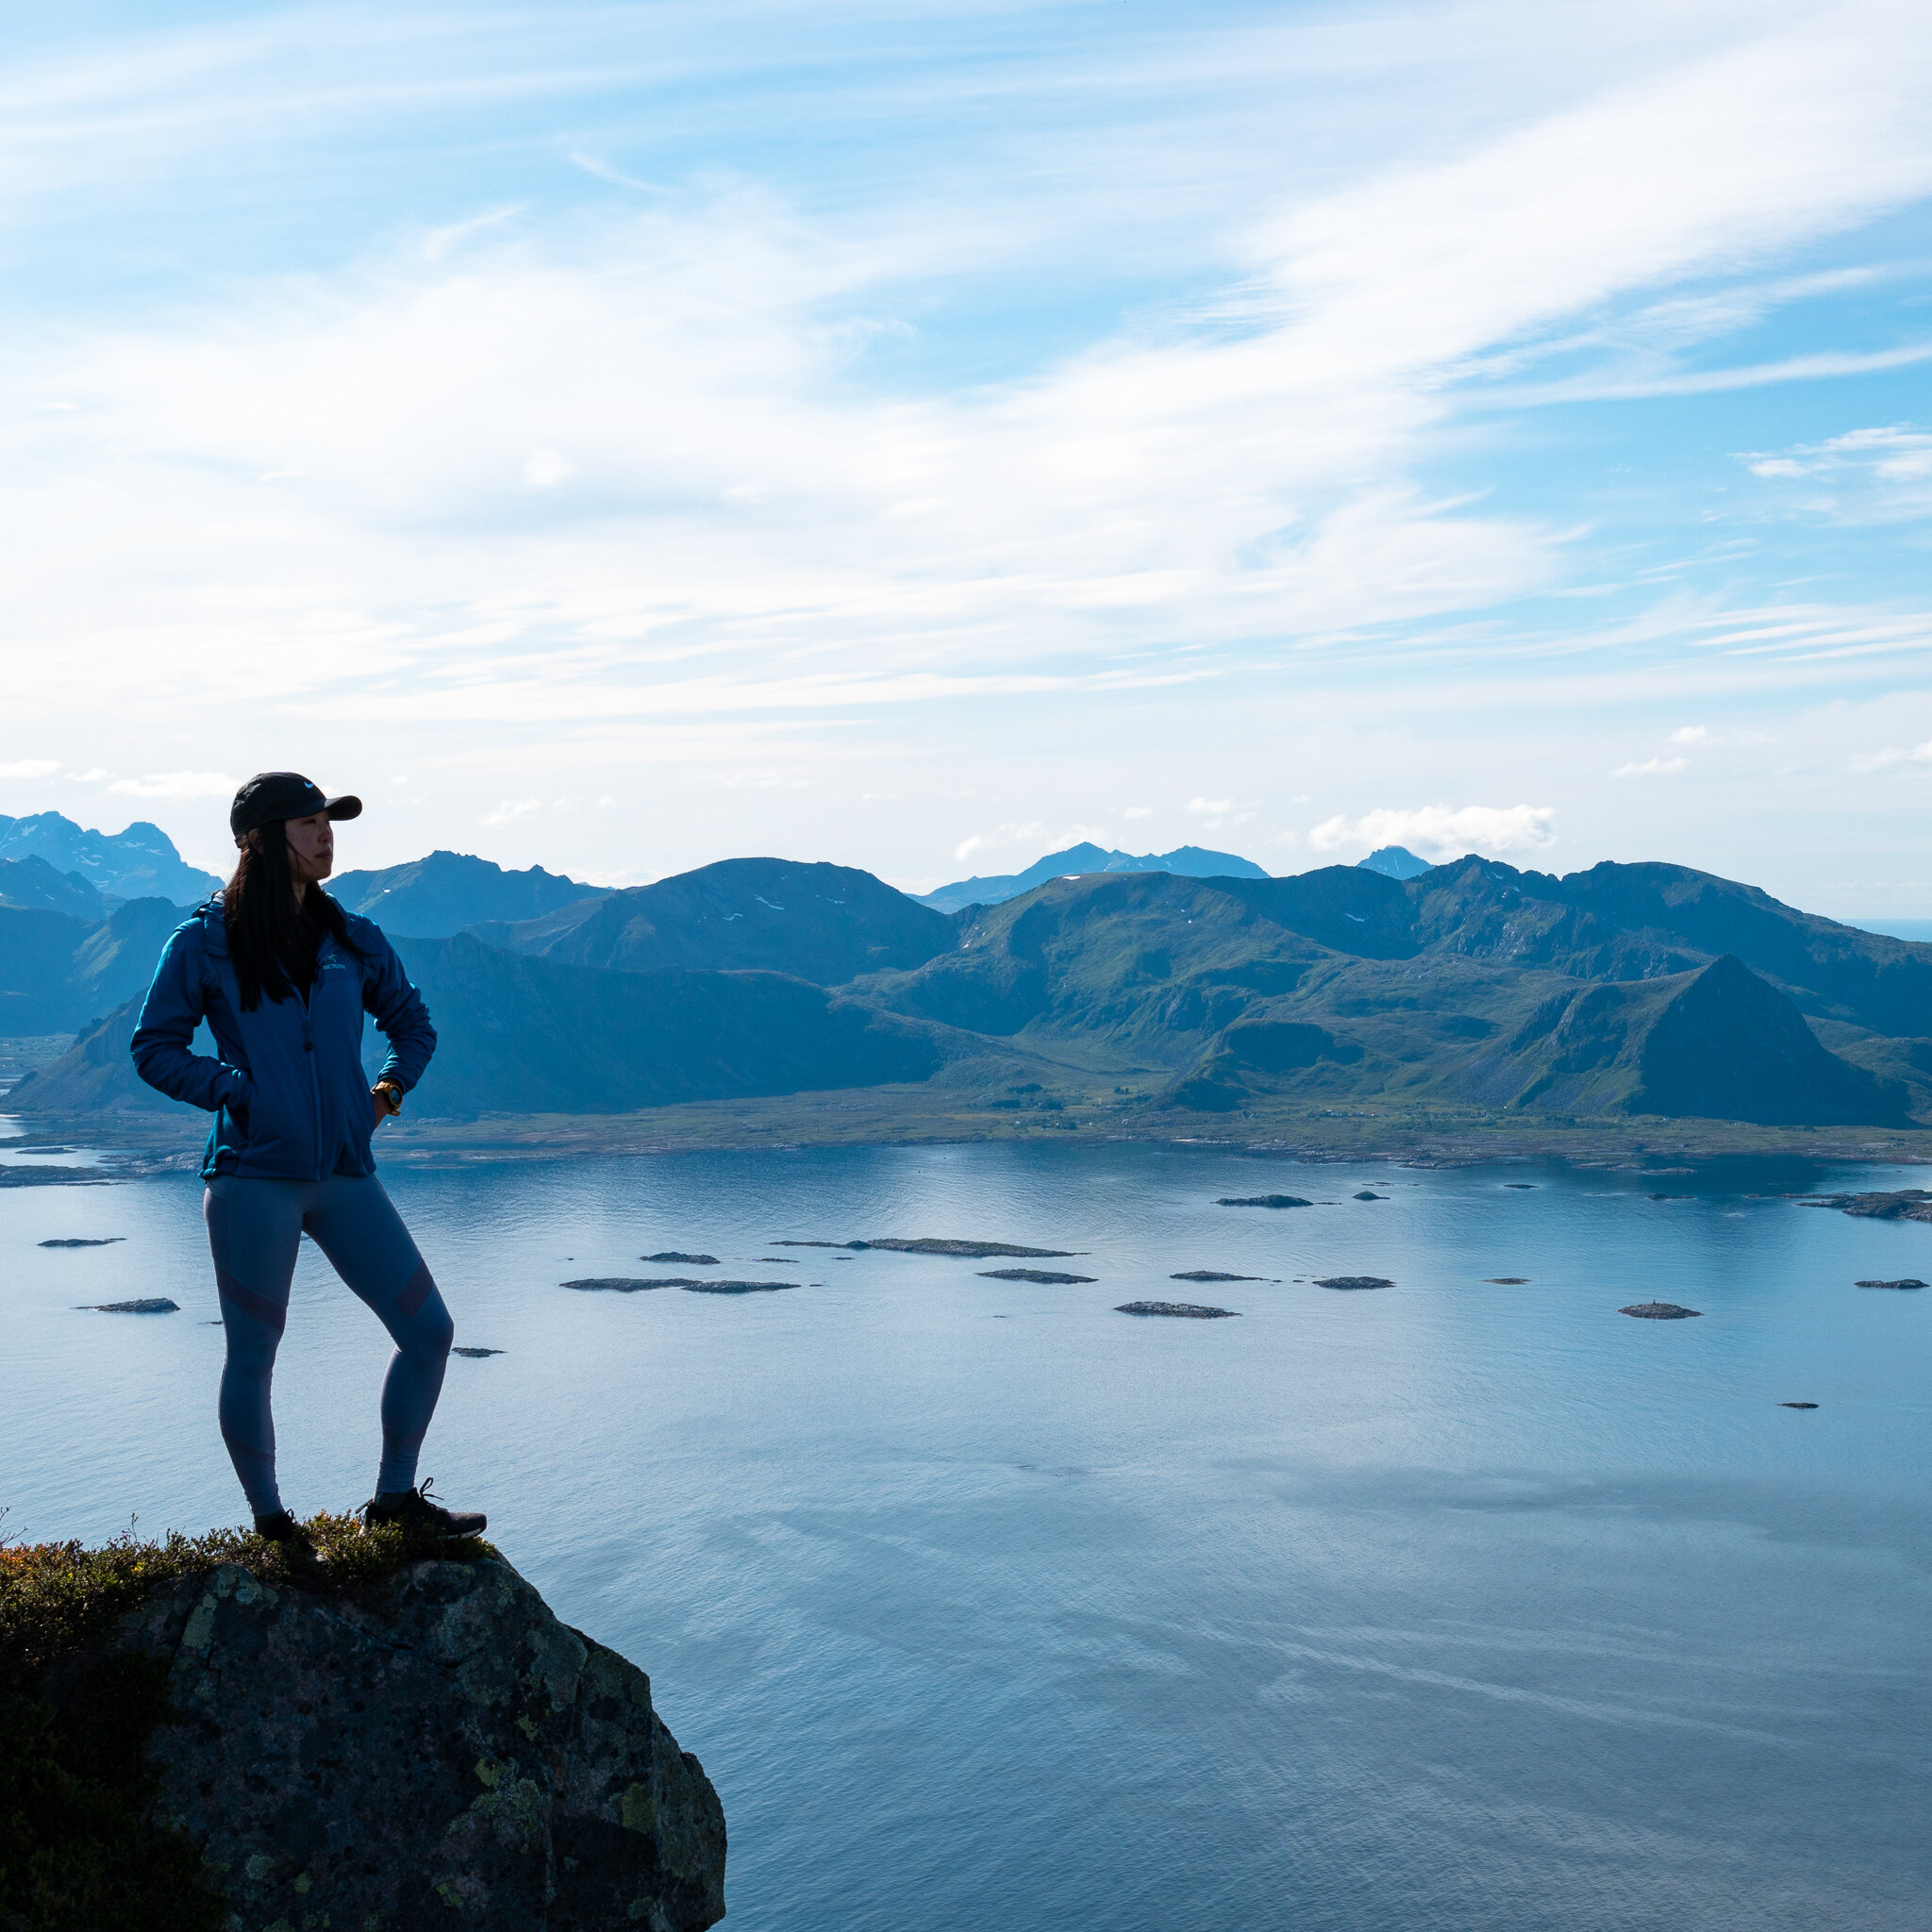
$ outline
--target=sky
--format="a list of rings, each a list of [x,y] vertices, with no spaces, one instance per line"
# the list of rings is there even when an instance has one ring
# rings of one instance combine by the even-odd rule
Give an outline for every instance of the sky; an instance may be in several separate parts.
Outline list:
[[[1197,842],[1291,874],[1392,842],[1565,873],[1607,859],[1674,859],[1844,919],[1932,917],[1932,11],[1907,3],[1489,0],[1489,4],[799,4],[175,6],[73,4],[12,20],[0,59],[0,812],[161,824],[192,860],[225,871],[226,798],[251,771],[293,767],[369,806],[338,838],[341,866],[384,866],[441,846],[621,885],[748,853],[858,864],[908,890],[1023,866],[1079,838],[1141,853]]]

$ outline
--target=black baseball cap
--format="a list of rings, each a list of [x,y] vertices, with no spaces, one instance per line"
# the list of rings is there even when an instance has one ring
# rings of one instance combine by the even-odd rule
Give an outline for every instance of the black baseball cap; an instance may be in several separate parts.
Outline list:
[[[325,812],[330,820],[353,820],[364,809],[360,798],[350,794],[328,799],[308,777],[291,772],[258,773],[243,783],[235,795],[230,811],[231,833],[238,841],[254,828],[276,822],[304,818]]]

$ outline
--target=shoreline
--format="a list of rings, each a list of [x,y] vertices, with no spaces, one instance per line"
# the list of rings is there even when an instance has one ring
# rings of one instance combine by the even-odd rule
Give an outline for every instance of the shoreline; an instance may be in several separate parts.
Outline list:
[[[470,1120],[407,1118],[383,1127],[377,1142],[377,1162],[407,1169],[699,1152],[793,1151],[828,1146],[967,1144],[996,1141],[1129,1143],[1192,1147],[1307,1163],[1384,1160],[1413,1166],[1472,1166],[1557,1160],[1577,1167],[1649,1167],[1747,1158],[1796,1158],[1822,1164],[1932,1164],[1932,1129],[1769,1126],[1735,1122],[1651,1117],[1540,1120],[1473,1108],[1385,1107],[1329,1110],[1282,1107],[1208,1116],[1091,1092],[1020,1111],[991,1108],[976,1095],[949,1093],[927,1085],[686,1103],[614,1115],[489,1115]],[[83,1176],[97,1182],[196,1169],[207,1130],[204,1117],[175,1114],[7,1115],[0,1096],[0,1116],[21,1131],[0,1144],[12,1153],[84,1146],[102,1159]],[[40,1185],[79,1184],[84,1172],[70,1169]]]

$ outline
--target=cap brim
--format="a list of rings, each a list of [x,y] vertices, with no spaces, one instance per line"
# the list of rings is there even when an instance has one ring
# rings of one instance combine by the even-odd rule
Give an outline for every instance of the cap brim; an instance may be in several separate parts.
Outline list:
[[[325,801],[325,810],[330,821],[352,820],[359,816],[364,808],[359,797],[353,795],[344,795]]]

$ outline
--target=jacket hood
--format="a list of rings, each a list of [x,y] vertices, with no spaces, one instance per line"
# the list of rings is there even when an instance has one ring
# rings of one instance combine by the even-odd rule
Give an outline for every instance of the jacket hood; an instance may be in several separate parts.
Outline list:
[[[225,958],[228,957],[223,905],[223,894],[218,891],[196,908],[175,931],[179,933],[197,932],[206,951],[211,956]]]

